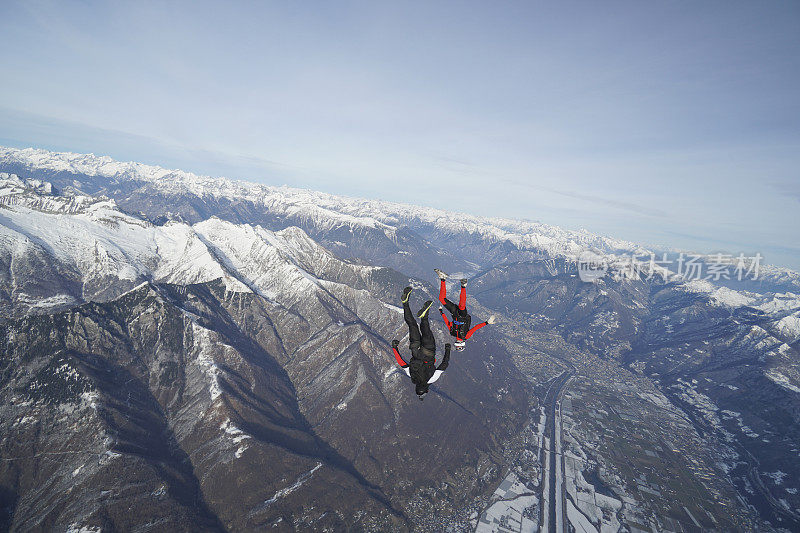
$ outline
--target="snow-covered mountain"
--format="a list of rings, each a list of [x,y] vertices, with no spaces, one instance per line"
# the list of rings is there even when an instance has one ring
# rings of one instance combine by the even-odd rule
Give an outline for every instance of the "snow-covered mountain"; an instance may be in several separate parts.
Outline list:
[[[140,214],[152,221],[182,220],[192,223],[216,217],[238,223],[257,224],[277,230],[296,225],[338,256],[376,265],[388,266],[419,277],[427,277],[430,269],[446,263],[463,272],[476,272],[516,261],[547,260],[554,271],[574,270],[576,262],[584,251],[592,250],[604,256],[612,270],[624,271],[632,255],[643,258],[645,273],[647,257],[658,252],[639,245],[582,231],[571,231],[540,223],[506,219],[481,217],[403,204],[338,196],[301,189],[268,186],[222,178],[215,178],[131,162],[121,163],[107,157],[31,149],[0,148],[0,170],[13,171],[58,188],[105,195],[115,199],[123,210]],[[755,306],[775,315],[784,336],[793,342],[800,339],[800,273],[769,265],[760,265],[758,281],[692,280],[684,285],[688,291],[706,293],[715,304],[734,307]],[[673,272],[657,267],[655,275],[679,282],[683,280]],[[14,195],[9,193],[4,201],[13,201]]]
[[[424,235],[426,241],[438,246],[439,253],[457,250],[471,259],[472,266],[485,267],[498,262],[508,262],[520,257],[544,257],[575,262],[584,251],[591,250],[601,253],[614,265],[631,255],[646,256],[658,251],[638,244],[591,233],[585,230],[573,231],[542,223],[494,217],[483,217],[406,204],[339,196],[303,189],[269,186],[242,181],[211,177],[132,162],[118,162],[106,156],[53,152],[36,149],[16,149],[0,147],[0,170],[51,182],[58,187],[105,195],[115,199],[123,209],[140,212],[153,219],[181,218],[190,222],[208,218],[210,210],[216,216],[227,219],[256,218],[268,221],[265,225],[294,223],[311,234],[319,233],[334,251],[346,251],[353,246],[351,235],[344,241],[334,241],[332,235],[342,234],[342,230],[379,233],[390,242],[399,245],[408,244],[408,238],[401,233],[409,228]],[[800,273],[780,267],[761,265],[760,282],[754,289],[759,292],[778,287],[800,293]],[[408,254],[421,245],[411,242],[408,251],[399,247],[395,253]],[[466,236],[473,238],[481,246],[471,246]]]
[[[633,243],[532,222],[492,218],[209,177],[95,156],[0,148],[0,427],[0,525],[19,530],[90,527],[193,530],[316,529],[436,529],[445,523],[468,529],[523,449],[529,411],[547,396],[546,383],[561,369],[588,383],[600,379],[602,388],[628,390],[632,382],[667,406],[676,428],[694,427],[690,440],[700,443],[685,464],[704,464],[715,476],[685,471],[720,496],[704,501],[712,524],[728,514],[733,523],[769,529],[776,519],[793,520],[800,475],[793,457],[800,443],[800,274],[763,265],[760,280],[688,280],[665,268],[629,270],[629,256],[649,256],[651,250]],[[469,308],[476,319],[497,313],[498,324],[483,329],[454,360],[431,397],[420,405],[391,357],[389,341],[407,336],[397,300],[402,287],[412,284],[415,305],[435,296],[434,266],[469,275]],[[630,496],[640,481],[625,478],[629,465],[595,447],[620,498],[616,524],[633,511],[659,519],[658,502],[634,509]],[[588,249],[608,263],[608,274],[593,284],[580,281],[575,264]],[[536,465],[514,477],[541,491]],[[776,516],[740,503],[763,496]],[[131,504],[129,513],[108,511],[120,498]],[[771,483],[767,474],[779,470],[789,478],[784,484]],[[439,347],[448,339],[439,324],[434,327]]]
[[[0,478],[12,485],[13,528],[47,529],[96,523],[107,499],[160,496],[149,527],[253,529],[285,520],[336,527],[366,519],[380,529],[400,527],[413,517],[397,507],[410,495],[396,492],[426,474],[454,475],[467,465],[494,460],[478,450],[492,448],[492,438],[511,430],[511,418],[496,415],[524,404],[526,395],[508,362],[487,371],[477,353],[453,367],[421,412],[392,356],[388,340],[408,337],[396,299],[409,281],[425,292],[425,284],[393,270],[340,260],[295,226],[277,231],[211,218],[192,224],[172,220],[160,226],[119,209],[114,200],[71,192],[55,194],[51,184],[0,175],[0,275],[3,279],[0,331],[3,347],[0,421],[4,436],[0,448],[6,468]],[[404,468],[421,427],[439,427],[446,442],[419,462],[427,471]],[[85,488],[64,500],[69,509],[50,510],[40,502],[70,493],[66,485]],[[107,526],[128,530],[143,510],[107,519]],[[309,497],[326,503],[318,514],[302,511]],[[138,478],[113,476],[119,469],[139,471]],[[488,387],[461,390],[457,386],[479,381]],[[41,483],[43,490],[27,492],[23,487]],[[349,498],[349,504],[336,504],[334,495]],[[314,481],[301,490],[302,482],[313,475]],[[63,474],[64,483],[51,483]]]
[[[21,316],[33,310],[66,308],[90,301],[111,301],[137,285],[148,282],[188,285],[222,279],[229,291],[254,292],[272,301],[280,293],[293,305],[331,281],[320,281],[316,275],[328,280],[340,279],[352,288],[367,288],[372,276],[380,276],[379,268],[343,263],[308,237],[302,230],[292,227],[276,232],[248,225],[237,225],[214,218],[192,225],[174,221],[160,226],[119,211],[113,200],[83,196],[54,196],[40,193],[37,183],[27,184],[14,175],[0,175],[0,199],[6,208],[0,214],[0,253],[4,253],[5,295],[9,305],[2,310],[13,309]],[[31,276],[38,268],[35,261],[55,270],[47,276]]]
[[[600,236],[584,231],[570,231],[546,224],[509,219],[480,217],[404,204],[344,197],[301,189],[268,186],[240,181],[196,175],[191,173],[135,163],[121,163],[106,157],[68,153],[55,153],[42,150],[0,148],[0,169],[25,176],[38,176],[61,187],[71,187],[93,194],[99,192],[118,199],[133,187],[141,190],[138,196],[192,197],[219,205],[241,202],[257,207],[275,217],[299,221],[315,227],[319,232],[331,232],[344,225],[353,229],[381,231],[391,241],[398,241],[396,231],[402,226],[430,226],[444,235],[467,233],[480,237],[483,241],[495,244],[508,243],[522,250],[545,251],[554,256],[576,257],[587,248],[595,248],[607,252],[646,252],[643,248],[632,243]],[[200,216],[199,209],[192,210],[180,202],[173,204],[173,210],[157,214],[178,215],[190,220]],[[133,204],[136,199],[129,198],[122,205]]]

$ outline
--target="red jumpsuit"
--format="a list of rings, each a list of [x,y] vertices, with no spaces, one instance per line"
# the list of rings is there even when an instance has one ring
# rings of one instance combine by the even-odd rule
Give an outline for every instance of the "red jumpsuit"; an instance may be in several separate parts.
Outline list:
[[[487,325],[487,322],[480,323],[470,329],[471,317],[466,311],[466,288],[462,286],[460,291],[459,304],[457,305],[446,298],[446,284],[445,280],[441,280],[439,296],[439,300],[452,315],[454,320],[449,321],[444,312],[440,310],[442,317],[450,332],[458,341],[464,341],[468,339],[479,329]]]

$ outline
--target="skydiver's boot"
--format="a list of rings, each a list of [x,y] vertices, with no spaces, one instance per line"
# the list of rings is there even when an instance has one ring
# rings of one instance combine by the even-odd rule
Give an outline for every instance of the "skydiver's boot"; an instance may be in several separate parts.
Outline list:
[[[439,269],[433,269],[441,280],[446,280],[448,277],[448,275],[444,272]]]
[[[422,309],[418,312],[417,317],[420,319],[424,318],[427,315],[428,311],[432,305],[432,302],[433,301],[429,300],[424,303]]]
[[[460,281],[461,287],[466,287],[468,280],[469,279],[463,278]]]
[[[407,303],[409,299],[410,294],[413,290],[412,287],[406,287],[403,291],[401,298],[401,303]]]

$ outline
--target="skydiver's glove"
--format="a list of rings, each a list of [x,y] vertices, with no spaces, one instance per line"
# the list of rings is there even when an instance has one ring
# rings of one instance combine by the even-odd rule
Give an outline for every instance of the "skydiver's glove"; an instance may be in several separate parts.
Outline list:
[[[397,339],[393,340],[391,344],[393,349],[396,349],[399,345],[399,340],[395,340]]]
[[[495,315],[491,315],[487,321],[488,325],[489,323],[490,325],[495,323],[496,319]]]
[[[439,306],[441,307],[438,308],[441,314],[443,314],[443,307]]]

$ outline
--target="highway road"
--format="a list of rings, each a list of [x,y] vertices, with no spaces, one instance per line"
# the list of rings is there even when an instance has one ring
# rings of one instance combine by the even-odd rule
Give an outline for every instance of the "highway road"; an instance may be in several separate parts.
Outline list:
[[[560,400],[564,387],[574,373],[569,368],[552,381],[543,399],[546,415],[545,431],[547,456],[545,460],[546,468],[544,474],[546,478],[542,489],[548,493],[543,495],[542,503],[541,531],[551,533],[563,533],[566,529],[566,510],[563,488],[564,467],[563,456],[560,451],[561,436],[560,431]]]

